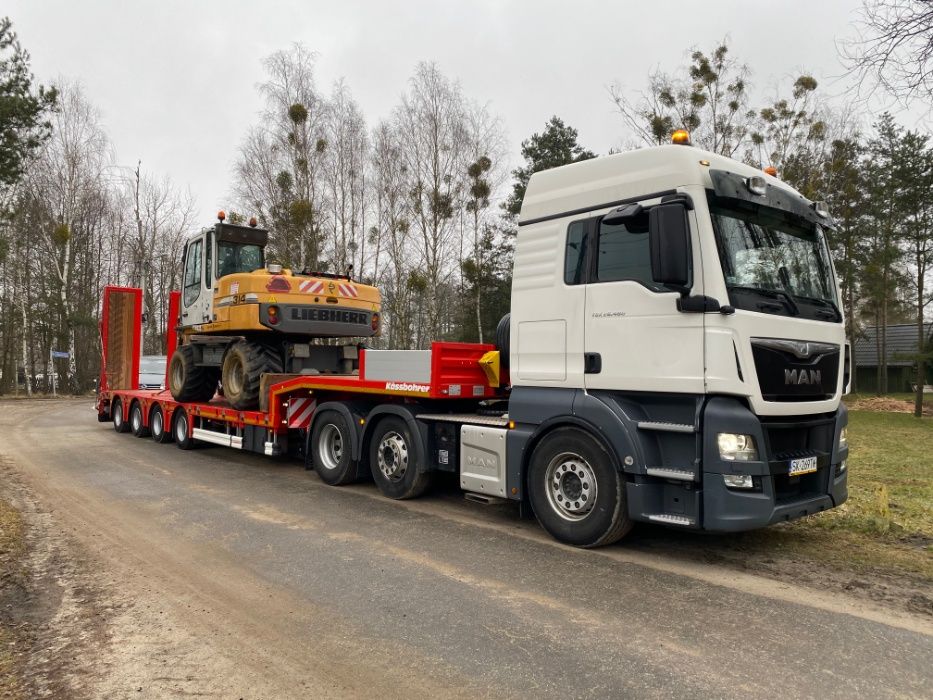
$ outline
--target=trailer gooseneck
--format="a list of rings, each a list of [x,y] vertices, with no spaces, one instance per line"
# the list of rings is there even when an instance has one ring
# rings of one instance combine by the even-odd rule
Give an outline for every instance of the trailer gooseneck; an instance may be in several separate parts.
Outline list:
[[[221,396],[205,402],[177,402],[169,392],[136,389],[133,362],[139,353],[139,289],[107,288],[102,325],[103,365],[97,407],[100,421],[112,420],[115,428],[187,448],[198,440],[265,454],[301,451],[325,483],[337,485],[371,476],[385,496],[408,499],[425,493],[435,472],[457,472],[462,490],[479,498],[528,502],[543,527],[559,541],[593,547],[620,539],[637,520],[696,530],[735,531],[760,527],[833,508],[847,499],[847,413],[840,400],[851,374],[836,281],[824,234],[832,222],[822,203],[808,201],[779,180],[736,161],[680,144],[604,157],[534,174],[526,192],[517,235],[510,316],[503,320],[497,345],[434,343],[428,351],[352,350],[352,360],[323,371],[262,374],[258,409],[238,410]],[[313,356],[315,345],[292,338],[289,353]],[[244,304],[269,304],[260,292]],[[173,331],[168,340],[169,355],[178,345]],[[177,294],[169,316],[179,317]]]

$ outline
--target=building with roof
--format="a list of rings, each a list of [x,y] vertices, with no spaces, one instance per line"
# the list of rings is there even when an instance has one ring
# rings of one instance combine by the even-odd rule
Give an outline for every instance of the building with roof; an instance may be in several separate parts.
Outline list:
[[[918,333],[916,324],[895,324],[887,326],[886,341],[886,353],[888,372],[888,391],[893,392],[911,392],[916,381],[916,362],[914,358],[918,353]],[[878,390],[878,367],[880,363],[878,339],[878,327],[871,326],[865,328],[856,340],[854,351],[854,356],[856,375],[856,391],[861,392],[874,392]],[[928,350],[933,342],[933,323],[926,323],[925,328],[926,347]],[[933,362],[928,362],[926,368],[926,377],[925,384],[933,384]]]

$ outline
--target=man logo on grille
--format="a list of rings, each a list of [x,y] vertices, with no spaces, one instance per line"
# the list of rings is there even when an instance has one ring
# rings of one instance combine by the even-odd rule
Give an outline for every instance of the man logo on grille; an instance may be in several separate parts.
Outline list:
[[[821,384],[821,370],[791,370],[785,369],[785,385],[817,385]]]

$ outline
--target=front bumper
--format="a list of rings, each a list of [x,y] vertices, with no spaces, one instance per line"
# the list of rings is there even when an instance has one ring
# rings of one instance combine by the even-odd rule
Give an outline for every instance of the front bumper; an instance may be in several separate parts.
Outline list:
[[[848,448],[838,448],[840,430],[847,425],[847,409],[841,404],[834,414],[762,420],[737,400],[724,397],[714,397],[706,403],[703,420],[702,529],[713,531],[737,531],[748,530],[813,514],[838,506],[846,500],[848,470],[839,467],[848,458]],[[724,461],[719,457],[717,435],[722,432],[746,434],[754,436],[759,454],[759,462]],[[817,471],[792,478],[788,473],[790,459],[813,456],[817,458]],[[723,478],[724,474],[748,474],[754,477],[755,490],[727,488]]]

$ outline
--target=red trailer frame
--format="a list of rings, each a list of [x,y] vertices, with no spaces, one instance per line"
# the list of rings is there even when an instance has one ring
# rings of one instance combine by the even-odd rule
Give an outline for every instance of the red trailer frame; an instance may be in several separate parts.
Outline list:
[[[172,426],[175,413],[180,407],[189,418],[213,423],[218,437],[208,436],[204,429],[194,438],[242,448],[244,429],[259,429],[265,431],[264,450],[269,455],[278,451],[267,446],[293,430],[306,431],[312,424],[316,406],[326,400],[345,400],[357,397],[379,398],[382,403],[404,403],[412,401],[466,399],[477,401],[505,397],[498,385],[493,386],[480,362],[496,346],[489,344],[450,342],[433,342],[430,351],[430,381],[426,383],[369,379],[366,375],[366,349],[360,351],[359,373],[352,375],[297,375],[268,386],[267,410],[238,410],[231,407],[219,396],[205,403],[184,403],[176,401],[168,390],[138,389],[142,292],[136,288],[105,287],[101,325],[101,376],[96,405],[100,422],[115,420],[114,411],[120,410],[118,429],[148,430],[155,406],[161,409],[163,426]],[[169,326],[166,339],[166,354],[170,357],[177,345],[176,324],[180,294],[172,291],[169,307]],[[112,335],[116,322],[123,331],[130,325],[134,330],[131,344],[115,344]],[[128,386],[113,386],[114,367],[124,371],[127,364],[134,374]],[[141,413],[134,422],[131,412],[137,404]],[[117,346],[122,352],[114,357]],[[133,302],[127,309],[126,300]]]

